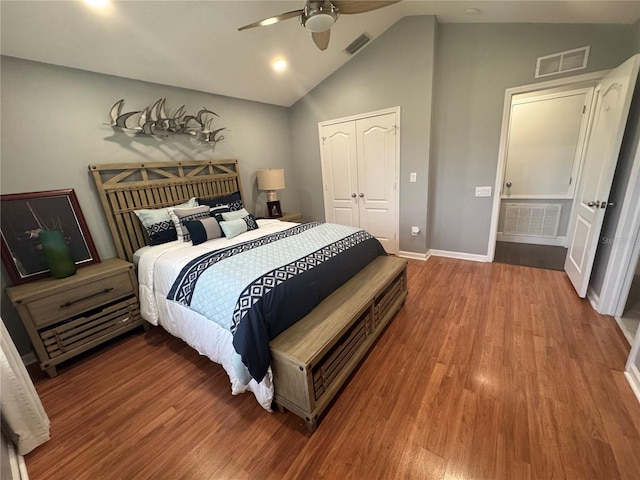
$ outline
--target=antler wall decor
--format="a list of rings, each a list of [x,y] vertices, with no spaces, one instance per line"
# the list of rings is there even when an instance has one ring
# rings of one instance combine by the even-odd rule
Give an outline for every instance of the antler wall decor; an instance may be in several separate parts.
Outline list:
[[[110,125],[133,133],[137,135],[148,135],[165,137],[177,134],[186,134],[208,143],[215,143],[224,139],[224,136],[219,133],[226,128],[211,129],[214,119],[220,115],[204,107],[194,115],[187,115],[184,104],[170,117],[165,112],[165,98],[160,98],[151,107],[147,107],[142,110],[123,113],[124,99],[120,100],[113,105],[110,111]],[[135,126],[129,126],[132,117],[139,115]]]

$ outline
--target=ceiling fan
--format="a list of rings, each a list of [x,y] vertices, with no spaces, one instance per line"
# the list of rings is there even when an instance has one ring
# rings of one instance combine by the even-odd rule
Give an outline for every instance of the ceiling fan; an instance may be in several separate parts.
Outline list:
[[[328,46],[330,37],[330,29],[336,21],[340,14],[354,14],[363,13],[378,9],[396,3],[401,0],[383,1],[355,0],[346,0],[316,1],[308,0],[303,9],[292,11],[258,21],[238,28],[239,31],[262,26],[266,26],[295,17],[299,17],[300,24],[305,28],[311,32],[312,38],[317,47],[321,50],[325,50]]]

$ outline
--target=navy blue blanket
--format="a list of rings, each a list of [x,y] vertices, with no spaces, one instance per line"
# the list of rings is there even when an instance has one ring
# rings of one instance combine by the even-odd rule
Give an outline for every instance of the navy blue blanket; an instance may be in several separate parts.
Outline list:
[[[386,254],[380,243],[367,232],[351,227],[332,224],[308,223],[237,245],[205,254],[195,259],[185,266],[171,288],[168,298],[180,302],[229,330],[233,335],[233,345],[253,378],[260,382],[267,372],[271,360],[269,341],[306,315],[323,300],[378,256]]]

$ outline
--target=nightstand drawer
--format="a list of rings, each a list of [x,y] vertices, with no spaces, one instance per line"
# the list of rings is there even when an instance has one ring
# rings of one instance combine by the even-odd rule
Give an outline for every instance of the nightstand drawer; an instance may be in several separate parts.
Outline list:
[[[40,327],[48,325],[73,316],[136,292],[127,271],[122,273],[85,284],[72,290],[58,293],[30,302],[27,308],[35,326]]]
[[[139,307],[136,296],[132,294],[129,298],[113,302],[46,328],[38,331],[50,359],[75,350],[83,350],[98,342],[102,342],[106,336],[113,336],[123,329],[128,329],[130,324],[140,321]]]

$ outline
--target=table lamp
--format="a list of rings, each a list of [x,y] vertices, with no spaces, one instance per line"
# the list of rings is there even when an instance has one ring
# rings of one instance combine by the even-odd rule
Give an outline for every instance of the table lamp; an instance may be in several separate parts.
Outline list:
[[[267,191],[267,198],[268,216],[273,217],[281,217],[282,213],[279,202],[277,199],[277,190],[285,189],[285,182],[284,169],[271,169],[267,170],[261,170],[257,171],[258,190]]]

